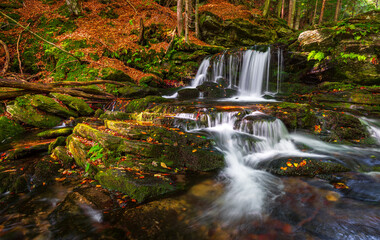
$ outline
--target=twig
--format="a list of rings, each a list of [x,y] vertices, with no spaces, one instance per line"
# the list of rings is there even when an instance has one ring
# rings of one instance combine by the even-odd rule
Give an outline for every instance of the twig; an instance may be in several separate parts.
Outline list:
[[[17,53],[19,65],[19,67],[21,75],[23,75],[22,65],[20,55],[19,48],[19,44],[21,37],[22,33],[26,30],[24,29],[20,32],[17,42]],[[30,22],[27,27],[27,29],[30,25]]]
[[[0,14],[14,22],[19,26],[26,30],[36,37],[49,44],[70,55],[76,59],[81,63],[85,62],[78,57],[62,48],[55,44],[43,38],[37,34],[30,30],[26,27],[22,25],[18,22],[12,18],[1,11],[0,10]]]
[[[126,0],[129,5],[134,9],[136,15],[138,13],[137,10],[132,3],[128,0]]]
[[[10,57],[8,49],[6,44],[1,39],[0,42],[2,45],[5,51],[6,56],[5,63],[3,69],[0,74],[0,75],[4,75],[7,71],[9,67]]]

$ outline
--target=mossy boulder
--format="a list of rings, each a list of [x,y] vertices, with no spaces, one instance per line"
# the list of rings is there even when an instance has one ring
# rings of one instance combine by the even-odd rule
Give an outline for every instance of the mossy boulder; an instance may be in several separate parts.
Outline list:
[[[7,151],[5,159],[8,160],[13,160],[20,159],[24,157],[27,157],[44,152],[47,152],[49,147],[49,143],[45,144],[40,144],[32,146],[22,147]]]
[[[322,131],[326,131],[328,133],[326,141],[333,141],[346,142],[344,141],[353,142],[357,142],[361,140],[369,137],[369,132],[359,119],[352,115],[338,112],[331,111],[327,111],[323,113],[321,118],[322,124]]]
[[[218,83],[212,82],[205,82],[201,85],[197,86],[197,89],[201,92],[202,92],[204,97],[215,98],[221,98],[226,97],[226,92],[224,88],[220,85]]]
[[[181,99],[195,99],[199,97],[200,91],[198,89],[194,88],[185,88],[187,89],[182,89],[178,91],[178,98]]]
[[[86,167],[87,161],[87,155],[88,151],[90,148],[90,146],[86,146],[85,144],[81,142],[79,138],[72,136],[70,136],[67,140],[68,144],[67,142],[68,149],[71,154],[75,160],[76,164],[81,167],[84,168]]]
[[[49,155],[56,147],[61,146],[65,146],[66,144],[66,140],[67,138],[63,136],[59,136],[56,140],[51,143],[50,144],[48,150]]]
[[[0,119],[0,143],[2,143],[6,140],[10,138],[14,137],[24,132],[25,130],[22,126],[15,122],[11,120],[4,116],[1,116]]]
[[[67,136],[71,134],[73,130],[73,128],[60,128],[56,129],[52,129],[41,132],[37,134],[38,137],[45,138],[55,138],[61,136]]]
[[[127,171],[117,170],[111,170],[111,169],[104,172],[102,171],[98,172],[95,178],[101,184],[106,188],[113,190],[120,191],[127,194],[138,202],[143,202],[148,199],[152,199],[174,191],[175,187],[171,185],[172,183],[171,181],[167,181],[147,175],[143,178],[139,178],[134,174]]]
[[[58,146],[53,149],[55,150],[52,150],[52,155],[50,156],[54,159],[58,160],[62,163],[65,168],[67,168],[71,167],[72,163],[74,163],[74,159],[67,153],[67,149],[63,146]]]
[[[136,99],[129,102],[125,109],[125,112],[131,113],[136,112],[141,112],[149,108],[151,108],[157,105],[163,103],[171,101],[169,100],[159,96],[147,96],[147,97],[139,99]]]
[[[52,96],[60,101],[66,105],[70,108],[76,111],[81,115],[86,116],[91,115],[94,111],[84,100],[79,98],[73,97],[69,95],[57,93],[52,93],[51,96]]]
[[[209,12],[202,12],[200,15],[200,30],[201,40],[213,45],[225,46],[226,47],[249,46],[253,46],[259,44],[265,44],[274,43],[278,37],[278,36],[273,26],[278,25],[284,32],[287,27],[280,22],[273,19],[270,20],[262,18],[257,18],[254,23],[244,19],[230,19],[224,20],[217,16]]]
[[[57,175],[58,175],[58,171],[61,167],[61,165],[56,161],[48,156],[46,156],[39,161],[38,161],[35,167],[33,180],[36,185],[43,185],[43,183],[52,182]]]
[[[78,116],[77,112],[71,111],[64,106],[63,106],[53,99],[49,97],[42,95],[35,95],[31,97],[31,105],[36,108],[43,111],[66,118],[71,117],[78,117]]]
[[[318,117],[317,119],[316,113],[309,104],[284,102],[276,105],[274,105],[273,109],[276,117],[283,121],[286,127],[291,130],[301,129],[313,131],[315,126],[318,122]]]
[[[115,120],[127,120],[131,119],[131,113],[127,113],[120,111],[108,111],[108,110],[99,116],[100,119]]]
[[[148,76],[140,79],[139,84],[140,86],[147,87],[147,86],[155,88],[161,88],[166,86],[165,82],[160,78],[156,76]]]
[[[341,172],[346,172],[351,170],[339,163],[328,160],[324,160],[309,158],[295,157],[297,158],[280,158],[269,161],[261,162],[256,166],[260,169],[263,169],[274,174],[284,176],[302,176],[313,177],[317,175],[324,174],[329,174]]]
[[[129,82],[133,83],[134,81],[130,76],[123,72],[119,70],[108,68],[102,70],[102,75],[103,73],[102,79],[107,80],[109,80],[121,82]]]
[[[158,95],[159,93],[158,91],[152,88],[144,86],[141,86],[141,87],[134,84],[130,84],[130,86],[120,87],[122,88],[117,88],[117,92],[118,96],[126,98],[141,98],[150,95]]]
[[[13,118],[28,125],[40,128],[51,128],[57,126],[63,120],[59,117],[54,115],[47,114],[44,112],[40,111],[33,107],[30,103],[30,96],[26,96],[17,98],[13,105],[7,105],[7,111],[11,114]]]

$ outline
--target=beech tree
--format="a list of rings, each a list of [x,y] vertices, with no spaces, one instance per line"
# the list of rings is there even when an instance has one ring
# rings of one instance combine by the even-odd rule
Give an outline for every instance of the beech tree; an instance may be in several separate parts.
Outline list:
[[[318,25],[319,23],[319,25],[322,24],[323,20],[324,13],[326,0],[323,0],[321,10],[319,21]]]
[[[178,0],[177,3],[177,24],[178,36],[183,36],[183,18],[182,14],[183,0]]]

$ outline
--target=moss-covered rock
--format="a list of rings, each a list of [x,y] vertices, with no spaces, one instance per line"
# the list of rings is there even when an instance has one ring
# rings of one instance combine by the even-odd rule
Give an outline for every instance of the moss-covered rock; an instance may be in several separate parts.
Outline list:
[[[170,100],[164,98],[159,96],[147,96],[147,97],[139,99],[132,100],[126,107],[125,110],[125,112],[133,113],[134,112],[141,112],[147,109],[148,108],[154,107],[156,105],[160,103],[169,102]]]
[[[150,95],[157,95],[159,94],[158,91],[152,88],[144,86],[141,87],[134,84],[130,84],[130,86],[120,87],[122,88],[117,88],[117,93],[120,97],[129,98],[141,98]]]
[[[24,132],[25,130],[24,128],[17,123],[11,120],[4,116],[1,116],[0,119],[0,143],[2,143],[6,140],[10,138],[14,137]]]
[[[155,88],[161,88],[166,86],[163,80],[160,78],[156,76],[148,76],[140,79],[139,84],[141,86],[147,87],[147,86]]]
[[[41,132],[37,134],[38,137],[45,138],[55,138],[61,136],[67,136],[71,134],[73,130],[73,128],[60,128],[56,129],[52,129]]]
[[[49,156],[46,156],[39,161],[38,161],[35,167],[33,179],[33,182],[37,185],[42,185],[45,183],[52,182],[58,174],[58,171],[61,167],[61,165]]]
[[[323,174],[327,174],[350,171],[350,169],[346,167],[339,163],[328,160],[321,160],[310,158],[304,158],[298,157],[290,159],[286,158],[281,158],[259,163],[258,166],[259,169],[264,169],[274,174],[285,176],[304,176],[313,177],[317,175]]]
[[[76,164],[81,167],[84,168],[86,167],[87,161],[87,153],[90,148],[90,146],[86,146],[85,144],[81,142],[79,138],[71,136],[67,139],[68,143],[67,145],[69,151],[75,160]]]
[[[54,115],[47,114],[43,112],[38,110],[31,106],[29,96],[23,96],[25,97],[20,97],[16,99],[15,104],[7,106],[7,111],[11,114],[13,118],[26,124],[29,125],[41,128],[51,128],[58,125],[63,120],[59,117]]]
[[[31,105],[36,108],[46,112],[66,118],[73,117],[78,117],[77,113],[73,111],[71,111],[64,106],[63,106],[53,99],[43,95],[33,95],[31,99]]]
[[[224,88],[220,85],[218,83],[210,82],[205,82],[201,85],[197,86],[197,89],[201,92],[203,93],[204,97],[215,98],[221,98],[226,97],[226,92]]]
[[[110,150],[116,150],[123,140],[122,138],[114,136],[110,134],[105,133],[93,128],[88,125],[84,124],[78,124],[74,129],[73,134],[76,136],[82,137],[100,144],[101,146]]]
[[[32,146],[18,148],[11,150],[7,151],[7,153],[5,159],[8,160],[14,160],[19,159],[25,157],[27,157],[44,152],[47,152],[49,147],[49,143],[45,144],[40,144]]]
[[[143,202],[149,199],[155,198],[174,191],[175,187],[173,186],[171,181],[167,181],[147,175],[143,178],[139,178],[134,174],[127,171],[115,170],[108,170],[104,172],[100,170],[94,178],[99,181],[102,186],[111,190],[121,191],[139,202]]]
[[[70,108],[78,112],[80,115],[87,116],[93,113],[95,111],[82,99],[78,98],[63,94],[57,93],[52,93],[51,95],[55,98],[59,100]]]
[[[69,155],[66,148],[62,146],[58,146],[53,149],[55,150],[52,150],[52,155],[50,156],[54,159],[61,161],[64,167],[66,168],[70,168],[72,164],[73,162],[74,164],[74,159]]]
[[[131,119],[131,113],[127,113],[119,111],[108,111],[108,110],[99,116],[100,119],[115,120],[127,120]]]
[[[194,88],[195,89],[191,88],[185,88],[187,89],[182,89],[178,91],[178,98],[183,99],[195,99],[199,97],[199,95],[200,91],[198,89]]]
[[[51,143],[50,144],[48,150],[49,155],[56,147],[61,146],[65,146],[66,144],[66,140],[67,138],[63,136],[59,136],[56,140]]]

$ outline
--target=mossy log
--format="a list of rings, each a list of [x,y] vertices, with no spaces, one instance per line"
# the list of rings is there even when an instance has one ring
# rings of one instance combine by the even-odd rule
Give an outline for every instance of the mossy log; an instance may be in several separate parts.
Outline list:
[[[52,92],[68,94],[68,95],[90,99],[95,99],[108,100],[116,98],[114,95],[108,93],[96,94],[85,93],[85,92],[78,89],[66,88],[61,88],[57,87],[52,84],[31,83],[24,81],[17,80],[6,78],[0,78],[0,87],[6,87],[19,89],[23,89],[24,91],[28,91],[42,93],[50,93]],[[14,94],[20,96],[20,92],[18,91]],[[3,95],[0,95],[0,99],[1,97]]]

